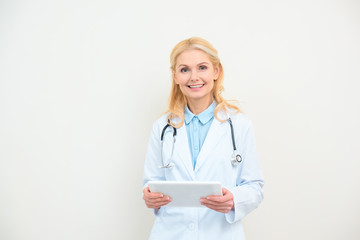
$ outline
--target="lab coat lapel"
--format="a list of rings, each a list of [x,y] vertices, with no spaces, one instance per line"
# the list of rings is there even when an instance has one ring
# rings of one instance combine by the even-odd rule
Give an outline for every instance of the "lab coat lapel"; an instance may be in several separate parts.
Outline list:
[[[175,150],[177,155],[181,158],[182,164],[183,162],[184,166],[192,180],[195,180],[195,177],[192,164],[191,155],[189,147],[188,138],[185,123],[184,123],[182,127],[178,128],[178,136],[176,140],[177,150]]]
[[[207,135],[198,157],[195,168],[195,173],[200,169],[203,164],[215,148],[215,147],[219,142],[222,138],[222,137],[225,133],[226,122],[224,123],[220,122],[215,117]]]

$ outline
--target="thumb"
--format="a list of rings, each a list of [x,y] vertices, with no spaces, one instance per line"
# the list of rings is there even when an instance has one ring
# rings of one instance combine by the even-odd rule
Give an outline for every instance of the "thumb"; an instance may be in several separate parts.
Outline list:
[[[145,194],[150,192],[148,185],[147,188],[146,186],[143,190],[144,195]]]

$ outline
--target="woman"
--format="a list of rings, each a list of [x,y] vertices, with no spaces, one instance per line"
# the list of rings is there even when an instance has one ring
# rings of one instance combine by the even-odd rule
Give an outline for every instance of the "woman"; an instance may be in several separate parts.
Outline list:
[[[174,48],[170,56],[172,76],[172,86],[168,112],[154,123],[145,160],[143,183],[143,198],[148,208],[154,209],[156,217],[150,238],[158,240],[165,239],[189,239],[245,239],[241,221],[245,216],[259,205],[263,198],[262,187],[264,183],[260,168],[256,151],[254,135],[250,120],[235,106],[224,100],[221,94],[223,90],[223,78],[224,72],[216,51],[210,43],[200,38],[194,37],[180,42]],[[149,181],[220,181],[223,187],[223,196],[209,196],[200,200],[204,208],[193,208],[165,207],[172,199],[160,193],[151,193],[147,185]],[[176,129],[176,140],[173,144],[173,128],[169,127],[165,130],[162,147],[161,140],[162,131],[168,123]],[[231,161],[235,148],[241,156],[237,160]],[[234,139],[231,132],[233,128]]]

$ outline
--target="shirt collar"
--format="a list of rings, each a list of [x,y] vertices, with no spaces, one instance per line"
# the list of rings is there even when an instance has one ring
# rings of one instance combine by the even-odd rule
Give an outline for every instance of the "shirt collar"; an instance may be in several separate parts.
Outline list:
[[[214,115],[214,111],[216,107],[216,103],[214,100],[211,105],[204,111],[197,115],[198,118],[202,124],[206,124],[208,121],[212,119]],[[184,116],[185,124],[188,125],[196,115],[192,113],[188,107],[187,105],[184,114]]]

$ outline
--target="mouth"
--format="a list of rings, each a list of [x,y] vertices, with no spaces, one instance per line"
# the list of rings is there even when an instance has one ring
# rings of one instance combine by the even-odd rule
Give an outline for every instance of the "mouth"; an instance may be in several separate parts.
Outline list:
[[[206,84],[200,84],[196,85],[188,85],[188,87],[192,89],[196,88],[200,88],[204,86]]]

